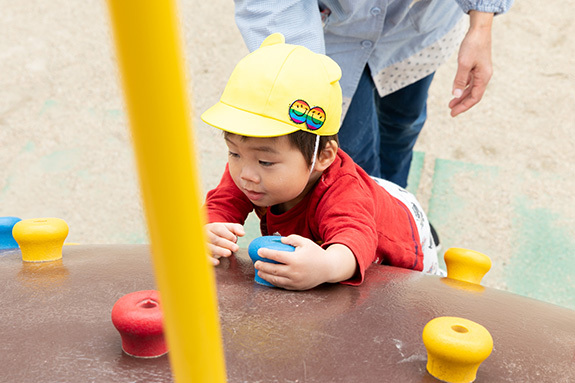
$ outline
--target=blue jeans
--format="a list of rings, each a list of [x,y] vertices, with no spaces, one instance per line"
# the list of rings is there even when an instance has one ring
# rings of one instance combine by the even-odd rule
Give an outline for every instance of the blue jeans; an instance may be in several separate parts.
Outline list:
[[[407,187],[407,180],[412,158],[414,145],[427,117],[427,102],[428,92],[434,73],[410,85],[384,97],[379,97],[371,76],[369,68],[366,66],[339,133],[339,139],[342,149],[352,157],[369,175],[385,179],[403,187]]]

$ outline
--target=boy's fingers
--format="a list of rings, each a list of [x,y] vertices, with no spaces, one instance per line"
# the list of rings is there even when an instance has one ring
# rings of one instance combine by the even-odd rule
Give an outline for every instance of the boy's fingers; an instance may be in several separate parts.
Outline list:
[[[210,263],[214,266],[220,265],[218,264],[220,263],[219,259],[215,258],[211,256],[208,256],[208,259]]]
[[[229,250],[230,252],[234,252],[239,250],[239,245],[237,245],[235,236],[233,240],[229,240],[224,238],[215,236],[214,238],[210,238],[210,244],[214,246]]]
[[[217,258],[222,257],[228,257],[232,255],[232,250],[210,243],[208,245],[209,250],[213,257]]]
[[[236,244],[237,240],[237,236],[230,232],[227,228],[224,228],[221,226],[220,226],[210,228],[207,232],[208,242],[211,244],[228,249],[231,251],[235,251],[239,250],[239,246]]]
[[[266,275],[276,277],[285,277],[285,265],[279,264],[270,263],[261,261],[257,261],[253,266],[258,270],[258,274],[260,277],[263,272]]]
[[[241,224],[233,223],[225,223],[224,225],[227,230],[232,234],[236,236],[240,236],[240,237],[245,235],[245,231],[242,225]]]
[[[287,273],[287,267],[285,264],[281,264],[273,263],[262,261],[257,261],[254,265],[254,266],[258,271],[262,271],[267,274],[277,276],[285,276]]]
[[[290,290],[293,289],[291,280],[285,277],[271,274],[259,271],[258,273],[259,277],[274,285],[274,286]]]
[[[242,225],[238,224],[230,223],[215,223],[206,225],[206,231],[209,237],[212,242],[214,237],[221,237],[226,239],[232,242],[237,242],[237,236],[245,236],[245,231]]]
[[[297,247],[305,245],[306,239],[298,235],[289,235],[291,236],[283,237],[282,239],[282,243]]]
[[[291,252],[280,251],[262,247],[258,251],[258,255],[259,255],[264,258],[268,259],[273,260],[280,263],[285,264],[289,262],[289,254],[291,254]]]
[[[241,237],[245,235],[245,230],[243,226],[244,225],[238,224],[234,224],[234,229],[233,231],[236,235]]]
[[[230,227],[224,226],[218,226],[213,230],[211,234],[215,236],[232,242],[235,243],[237,239],[237,237],[231,229]]]

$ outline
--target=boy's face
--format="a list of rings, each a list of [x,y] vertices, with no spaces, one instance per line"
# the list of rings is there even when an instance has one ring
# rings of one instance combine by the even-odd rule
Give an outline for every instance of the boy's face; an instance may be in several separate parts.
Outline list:
[[[298,149],[291,145],[287,136],[268,138],[246,138],[230,134],[225,138],[229,151],[229,171],[236,185],[250,200],[254,205],[264,207],[278,205],[280,212],[286,211],[297,204],[305,195],[307,185],[311,187],[309,167],[303,155]]]

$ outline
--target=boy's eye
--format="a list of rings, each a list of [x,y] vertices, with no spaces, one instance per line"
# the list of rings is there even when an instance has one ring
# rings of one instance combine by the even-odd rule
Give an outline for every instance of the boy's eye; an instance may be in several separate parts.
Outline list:
[[[230,151],[229,150],[228,155],[229,157],[234,158],[238,158],[239,156],[238,154]]]
[[[263,161],[261,161],[260,159],[259,164],[265,167],[268,167],[274,165],[274,163],[273,162]]]

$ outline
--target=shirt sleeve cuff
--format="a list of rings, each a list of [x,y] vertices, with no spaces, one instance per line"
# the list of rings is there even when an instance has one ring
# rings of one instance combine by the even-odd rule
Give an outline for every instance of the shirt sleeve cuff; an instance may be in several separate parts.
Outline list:
[[[493,13],[496,15],[507,12],[511,6],[514,0],[487,1],[489,0],[480,1],[462,0],[456,0],[464,13],[468,14],[470,10],[475,10],[480,12]]]

